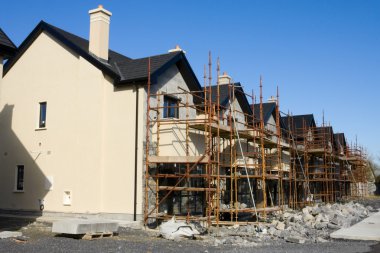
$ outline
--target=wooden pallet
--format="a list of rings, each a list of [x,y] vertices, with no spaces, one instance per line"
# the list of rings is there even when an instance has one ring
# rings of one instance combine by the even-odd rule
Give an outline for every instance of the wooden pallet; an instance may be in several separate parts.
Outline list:
[[[102,238],[113,237],[114,235],[114,233],[110,232],[107,232],[103,233],[90,233],[84,234],[81,238],[81,239],[88,240],[100,239]]]

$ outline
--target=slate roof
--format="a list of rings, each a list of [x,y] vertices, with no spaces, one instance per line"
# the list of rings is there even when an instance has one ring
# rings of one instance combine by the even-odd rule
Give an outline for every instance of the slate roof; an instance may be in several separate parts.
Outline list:
[[[315,138],[318,140],[319,139],[324,138],[325,141],[329,141],[329,140],[333,141],[334,131],[333,133],[333,128],[330,126],[327,126],[323,127],[317,127],[315,128],[313,133]]]
[[[114,79],[114,84],[116,85],[137,83],[146,81],[148,76],[148,63],[150,57],[151,65],[151,78],[153,84],[155,82],[157,77],[175,63],[186,81],[189,85],[189,88],[193,90],[202,89],[183,52],[176,52],[158,55],[137,59],[133,59],[109,49],[109,57],[108,61],[98,58],[88,50],[89,41],[45,22],[41,21],[20,46],[18,54],[5,65],[4,72],[5,74],[21,56],[39,35],[43,31],[48,33],[62,43],[87,60],[101,70]]]
[[[233,83],[234,89],[235,87],[235,96],[237,99],[244,113],[251,115],[252,111],[249,103],[242,87],[240,83],[236,82],[237,83]],[[229,87],[228,89],[229,84],[222,84],[220,85],[219,86],[219,92],[220,98],[219,96],[220,105],[226,107],[227,107],[229,98],[232,98],[232,93],[229,97]],[[217,85],[213,85],[212,87],[211,85],[211,98],[213,103],[217,103]],[[232,89],[230,87],[230,93]]]
[[[276,103],[274,102],[265,102],[267,103],[262,103],[263,107],[263,115],[264,125],[267,124],[270,118],[272,114],[276,122]],[[258,103],[253,105],[251,104],[250,106],[254,114],[254,118],[256,123],[260,122],[260,103]],[[280,116],[280,128],[282,129],[286,129],[286,127],[282,118]],[[285,133],[283,130],[283,135],[285,135]]]
[[[315,127],[316,125],[313,114],[304,114],[306,115],[302,115],[284,116],[280,118],[283,120],[283,121],[286,128],[287,129],[289,130],[289,124],[292,124],[293,126],[290,125],[290,127],[296,130],[296,129],[300,129],[303,128],[305,121],[305,126],[308,127]]]
[[[266,103],[262,103],[263,109],[263,115],[264,123],[265,125],[268,121],[271,115],[273,114],[275,118],[276,103],[272,102],[268,102]],[[260,104],[255,104],[250,106],[253,109],[255,120],[260,120]]]
[[[344,133],[335,133],[334,135],[334,139],[337,145],[338,144],[342,146],[342,147],[346,147],[346,139]]]
[[[17,51],[17,47],[15,45],[0,27],[0,54],[3,54],[7,58],[13,55]]]

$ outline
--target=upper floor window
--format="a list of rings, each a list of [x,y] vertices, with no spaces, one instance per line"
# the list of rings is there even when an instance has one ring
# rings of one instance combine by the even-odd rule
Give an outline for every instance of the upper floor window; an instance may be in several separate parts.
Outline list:
[[[179,118],[179,110],[178,106],[179,104],[179,100],[175,98],[168,96],[167,97],[165,94],[164,99],[163,118]]]
[[[46,126],[46,116],[47,106],[47,102],[42,102],[38,105],[40,105],[39,110],[39,128],[45,128]]]

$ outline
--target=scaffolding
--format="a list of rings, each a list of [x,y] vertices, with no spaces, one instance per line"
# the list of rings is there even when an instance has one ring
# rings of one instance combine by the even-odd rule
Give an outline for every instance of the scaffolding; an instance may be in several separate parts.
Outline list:
[[[289,174],[289,181],[287,189],[288,189],[288,206],[294,209],[305,207],[304,206],[312,203],[313,197],[311,192],[309,170],[309,165],[304,161],[308,161],[307,143],[310,138],[309,129],[306,125],[304,119],[301,128],[297,128],[295,125],[293,115],[292,117],[289,113],[284,115],[287,119],[288,124],[283,131],[288,140],[289,146],[289,152],[290,158],[289,165],[290,169]]]
[[[289,206],[292,208],[298,208],[318,202],[332,203],[338,201],[364,197],[368,195],[366,154],[357,145],[352,149],[347,145],[343,135],[335,135],[331,126],[326,126],[323,122],[322,126],[308,126],[303,119],[302,127],[296,128],[291,115],[287,113],[288,123],[286,134],[289,140],[291,157],[290,165],[291,169],[289,179],[290,183],[289,192]]]
[[[260,101],[256,105],[254,93],[246,94],[241,85],[230,78],[221,82],[219,60],[217,62],[217,82],[213,85],[212,76],[212,62],[210,53],[208,66],[204,67],[203,90],[191,90],[186,86],[170,87],[163,90],[150,84],[150,62],[148,66],[148,82],[147,87],[145,157],[145,192],[144,221],[146,225],[157,224],[174,216],[187,221],[198,220],[208,226],[214,225],[245,224],[265,221],[269,212],[282,210],[287,206],[295,209],[318,202],[334,202],[340,199],[363,196],[366,190],[365,157],[361,149],[344,146],[343,151],[337,148],[336,140],[331,126],[308,126],[304,123],[301,127],[296,128],[288,112],[288,126],[283,125],[280,113],[279,92],[277,87],[277,96],[269,103],[263,103],[263,84],[260,76]],[[244,104],[252,104],[249,108],[242,108],[238,100],[245,100]],[[267,120],[267,107],[271,109],[272,121]]]
[[[350,197],[353,199],[359,199],[368,196],[368,192],[367,163],[367,156],[364,151],[363,147],[358,146],[356,142],[356,144],[351,146],[347,146],[345,159],[346,159],[348,165],[348,169],[350,173],[349,187],[350,189]]]
[[[256,118],[250,108],[241,108],[236,100],[249,98],[254,105],[254,95],[245,93],[240,85],[235,83],[230,79],[228,83],[221,84],[218,77],[216,85],[212,84],[211,55],[209,55],[208,77],[205,70],[203,91],[191,91],[182,86],[170,91],[155,90],[148,79],[147,92],[147,99],[145,157],[145,224],[155,223],[161,220],[169,219],[174,215],[179,219],[204,221],[208,225],[212,225],[258,222],[261,218],[265,218],[268,212],[280,210],[284,205],[284,198],[282,162],[281,158],[283,142],[281,135],[278,93],[276,103],[276,125],[265,124],[263,117],[262,82],[260,78],[260,117]],[[227,90],[227,102],[220,100],[221,88],[225,97]],[[217,69],[217,76],[220,76],[219,59]],[[285,178],[289,178],[287,170]]]
[[[335,201],[335,189],[334,189],[336,177],[335,157],[333,151],[333,134],[332,127],[322,125],[321,127],[314,127],[304,131],[304,162],[310,186],[311,193],[313,197],[312,201],[317,202],[325,202],[327,203]]]

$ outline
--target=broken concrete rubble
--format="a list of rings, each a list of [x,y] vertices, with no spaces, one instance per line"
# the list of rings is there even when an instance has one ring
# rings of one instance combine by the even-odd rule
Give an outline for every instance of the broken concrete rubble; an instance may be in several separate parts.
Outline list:
[[[305,238],[300,237],[296,236],[289,236],[291,237],[287,237],[284,239],[288,242],[297,243],[301,244],[305,243],[306,239],[305,241]]]
[[[304,214],[303,217],[303,221],[306,222],[310,221],[314,221],[314,216],[310,215],[312,214],[306,213],[308,214]]]
[[[208,231],[210,236],[205,239],[215,246],[224,245],[257,246],[271,244],[275,242],[304,243],[323,243],[328,241],[330,233],[342,227],[349,226],[361,220],[363,216],[368,216],[371,209],[355,203],[351,202],[344,204],[324,204],[320,203],[310,207],[306,207],[299,211],[288,209],[272,213],[267,216],[266,223],[262,222],[254,224],[212,227]],[[177,240],[184,238],[194,238],[194,236],[204,232],[205,228],[177,221],[173,219],[160,225],[160,232],[163,237],[168,239]]]
[[[212,228],[211,235],[214,236],[214,245],[228,244],[244,246],[263,245],[278,240],[294,243],[320,243],[327,242],[331,232],[345,226],[349,226],[361,220],[363,216],[368,216],[371,209],[355,203],[350,202],[345,204],[322,204],[320,203],[310,207],[306,207],[299,211],[288,209],[274,213],[267,218],[270,223],[260,223],[257,225],[238,225],[226,227],[222,226],[218,228]]]
[[[278,222],[276,228],[278,230],[284,230],[285,228],[285,223],[283,222]]]
[[[184,222],[177,222],[174,216],[172,219],[160,225],[159,230],[162,237],[166,239],[173,240],[179,240],[183,238],[194,238],[195,235],[199,235],[200,234],[193,224],[188,224]]]

